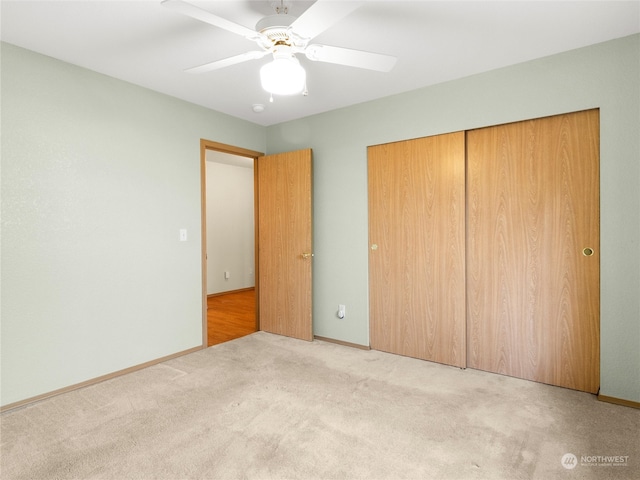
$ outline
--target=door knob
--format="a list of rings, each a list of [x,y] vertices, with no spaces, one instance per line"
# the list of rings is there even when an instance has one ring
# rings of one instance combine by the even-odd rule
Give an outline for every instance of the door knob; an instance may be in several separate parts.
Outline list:
[[[305,252],[301,254],[302,258],[307,259],[313,256],[313,254],[308,252]]]
[[[589,247],[585,247],[582,252],[584,256],[591,256],[594,254],[594,250],[593,249]]]

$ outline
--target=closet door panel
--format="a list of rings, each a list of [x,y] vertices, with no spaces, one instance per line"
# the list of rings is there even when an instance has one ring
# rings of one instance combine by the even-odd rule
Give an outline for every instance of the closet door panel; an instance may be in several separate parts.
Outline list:
[[[475,130],[467,132],[467,360],[469,367],[595,393],[599,387],[599,111],[592,110]]]
[[[466,364],[465,327],[465,241],[464,132],[454,133],[371,147],[368,151],[370,307],[370,346],[375,349],[462,367]]]

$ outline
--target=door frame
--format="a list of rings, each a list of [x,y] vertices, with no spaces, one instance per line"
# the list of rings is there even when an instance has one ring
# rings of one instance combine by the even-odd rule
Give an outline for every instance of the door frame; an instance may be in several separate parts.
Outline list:
[[[206,154],[207,150],[211,150],[243,157],[252,158],[254,162],[254,229],[255,243],[254,274],[256,298],[256,329],[259,330],[259,294],[258,255],[259,249],[258,241],[259,237],[258,226],[258,196],[256,193],[258,189],[257,163],[259,157],[264,156],[264,153],[204,139],[200,139],[200,168],[201,190],[201,254],[202,276],[202,345],[204,349],[208,347],[207,297],[207,254],[206,189]]]

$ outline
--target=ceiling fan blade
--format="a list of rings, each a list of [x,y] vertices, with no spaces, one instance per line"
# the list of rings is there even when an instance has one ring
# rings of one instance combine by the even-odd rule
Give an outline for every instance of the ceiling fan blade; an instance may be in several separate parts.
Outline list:
[[[344,2],[318,0],[292,23],[291,28],[299,35],[309,40],[315,37],[364,4],[364,1],[350,1]]]
[[[309,60],[331,63],[384,72],[390,71],[395,65],[397,58],[392,56],[381,54],[319,44],[308,45],[304,52],[306,56]]]
[[[197,66],[184,70],[189,73],[203,73],[219,69],[247,61],[261,58],[270,53],[267,51],[250,51],[245,53]]]
[[[164,0],[160,3],[165,7],[182,14],[201,21],[255,41],[260,38],[260,34],[252,29],[228,20],[181,0]]]

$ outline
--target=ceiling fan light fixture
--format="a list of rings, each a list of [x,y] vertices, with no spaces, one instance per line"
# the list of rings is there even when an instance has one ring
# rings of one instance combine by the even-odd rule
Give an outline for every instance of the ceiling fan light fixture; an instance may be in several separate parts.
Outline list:
[[[294,55],[293,55],[288,48],[277,50],[274,54],[274,61],[264,65],[260,70],[261,84],[264,90],[272,94],[281,95],[292,95],[300,93],[304,90],[306,82],[306,72]]]

